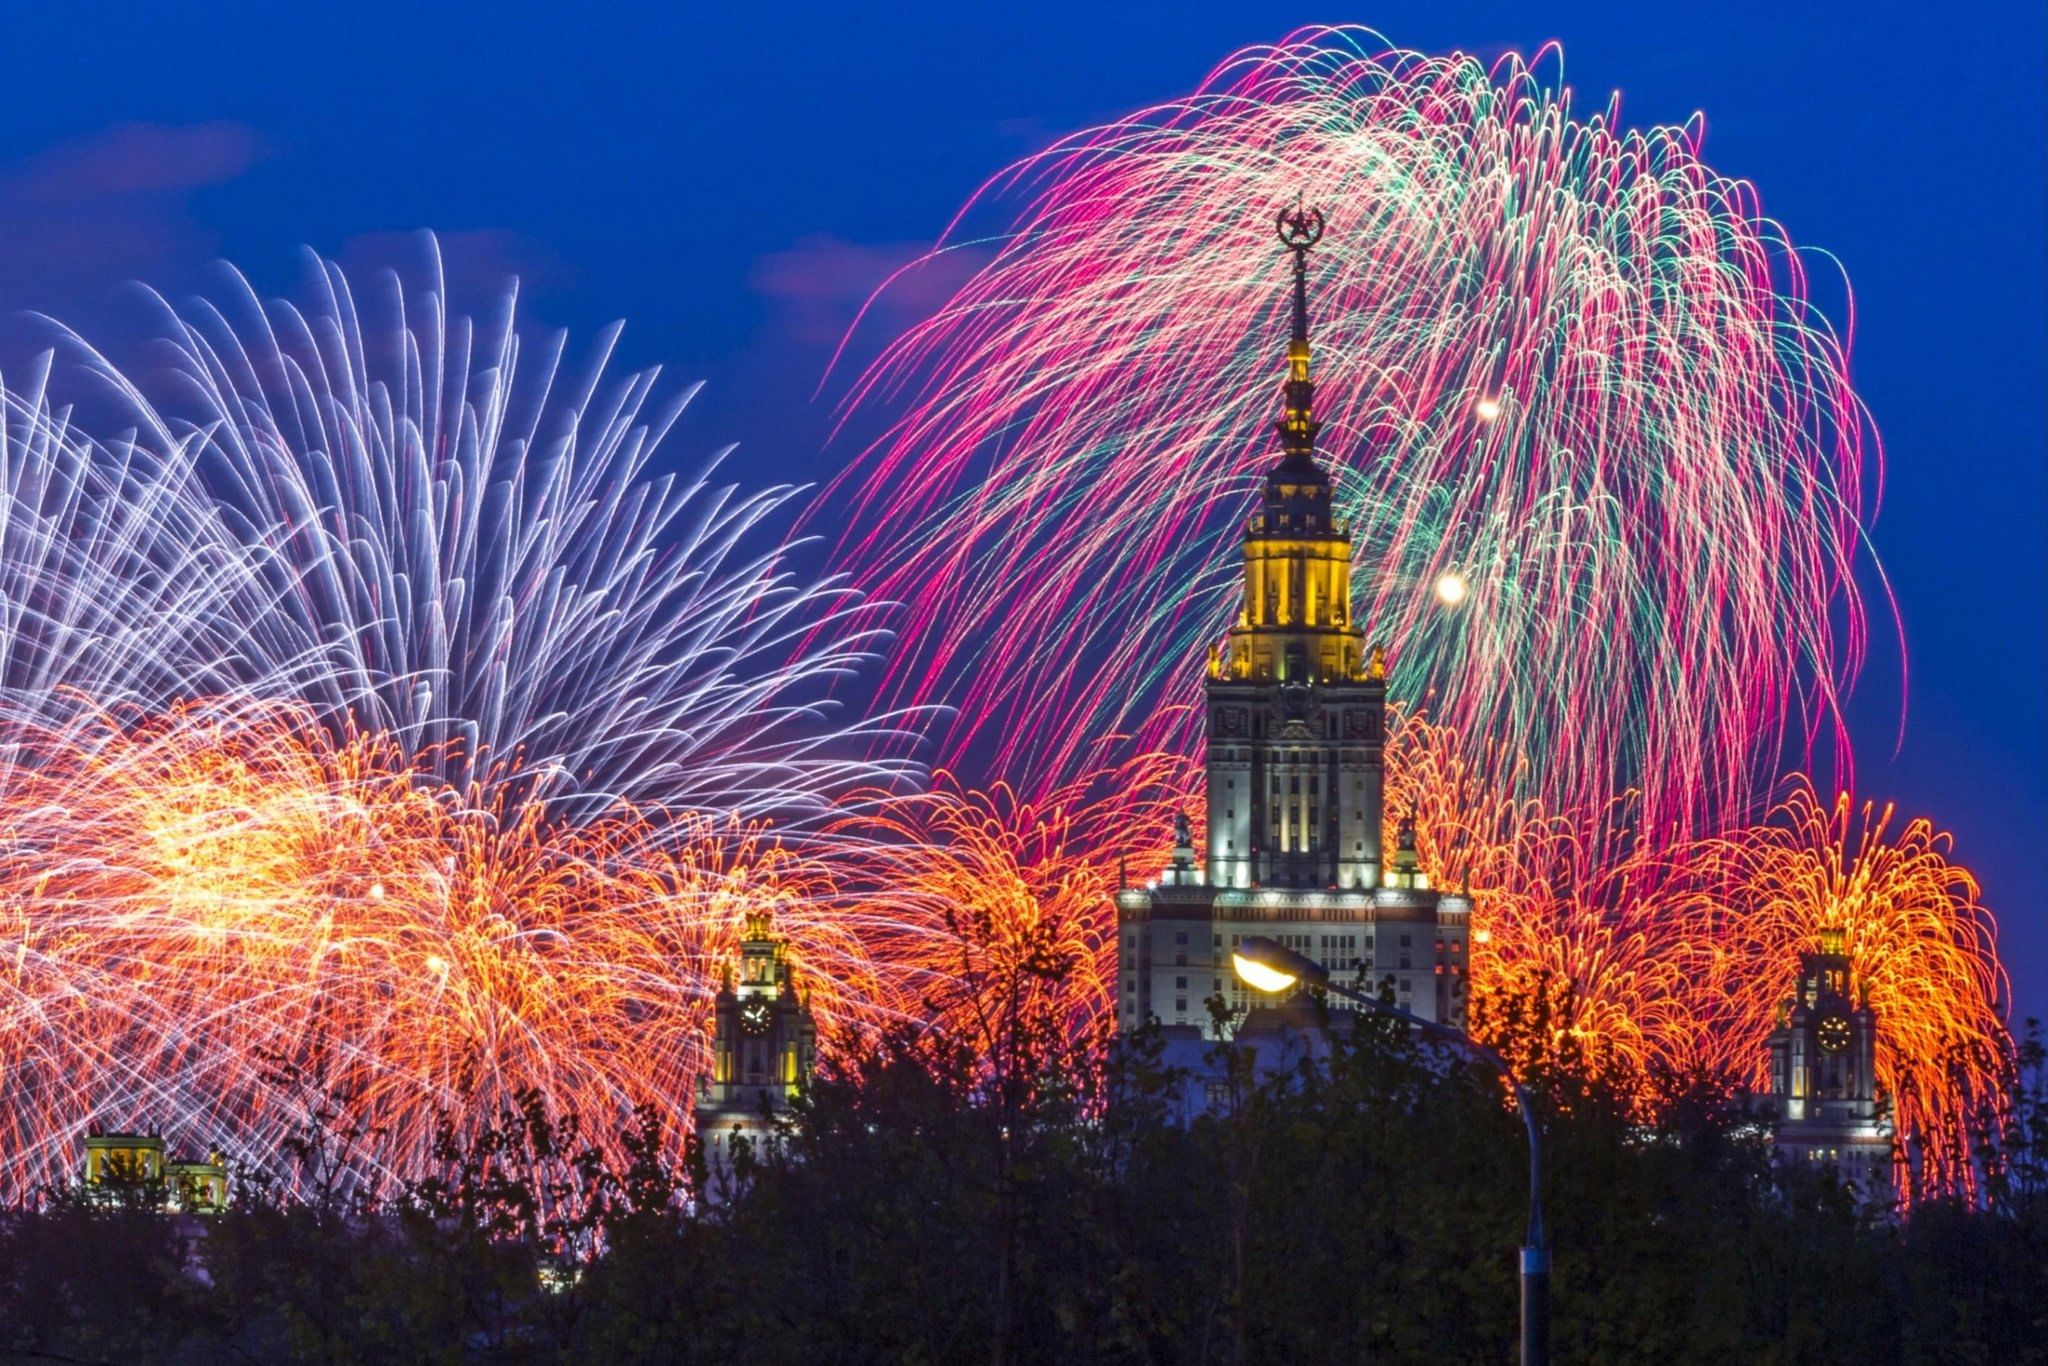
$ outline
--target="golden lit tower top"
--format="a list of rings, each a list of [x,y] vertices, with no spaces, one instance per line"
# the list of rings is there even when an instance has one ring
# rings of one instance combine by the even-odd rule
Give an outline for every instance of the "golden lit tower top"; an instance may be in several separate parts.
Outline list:
[[[1246,524],[1244,601],[1237,625],[1212,662],[1212,677],[1295,683],[1330,683],[1364,677],[1368,663],[1351,612],[1351,547],[1348,527],[1334,515],[1332,482],[1315,455],[1320,424],[1314,418],[1306,281],[1306,255],[1324,233],[1324,218],[1317,209],[1297,206],[1278,215],[1278,234],[1293,259],[1293,328],[1288,344],[1283,416],[1276,425],[1284,449],[1268,475],[1260,508]]]

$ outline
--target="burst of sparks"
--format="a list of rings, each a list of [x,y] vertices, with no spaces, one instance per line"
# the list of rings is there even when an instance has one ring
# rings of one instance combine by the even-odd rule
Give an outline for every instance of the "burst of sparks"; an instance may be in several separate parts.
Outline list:
[[[526,1086],[610,1136],[643,1100],[665,1105],[678,1143],[706,1055],[708,1006],[748,911],[774,910],[827,1032],[904,1011],[837,910],[817,838],[850,790],[895,785],[915,771],[883,758],[892,725],[834,714],[826,691],[880,642],[854,591],[797,575],[778,527],[794,491],[734,492],[711,483],[715,460],[679,482],[648,469],[690,391],[660,402],[653,373],[604,381],[609,338],[587,370],[569,372],[559,342],[524,360],[510,298],[487,324],[446,313],[441,286],[388,292],[389,325],[365,325],[346,278],[323,262],[312,306],[260,305],[241,283],[231,304],[167,316],[175,393],[162,398],[71,337],[134,437],[102,444],[72,429],[43,369],[7,399],[0,485],[0,1033],[1,1191],[14,1195],[68,1166],[83,1128],[152,1126],[185,1148],[222,1150],[273,1167],[310,1082],[344,1097],[374,1136],[357,1158],[366,1180],[417,1160],[442,1117],[477,1123]]]
[[[1069,137],[997,178],[965,211],[949,245],[972,252],[984,217],[997,220],[992,257],[934,316],[898,339],[851,393],[853,411],[889,411],[893,424],[857,467],[845,561],[862,582],[914,606],[889,676],[893,697],[958,705],[939,758],[969,767],[993,745],[996,771],[1028,793],[1082,774],[1092,736],[1131,732],[1136,750],[1192,748],[1199,673],[1185,668],[1231,611],[1238,527],[1277,444],[1259,436],[1278,412],[1286,257],[1271,241],[1271,208],[1303,198],[1331,223],[1309,262],[1321,440],[1357,541],[1359,619],[1390,648],[1393,692],[1466,736],[1475,763],[1496,752],[1532,758],[1515,776],[1556,808],[1589,808],[1631,789],[1656,825],[1710,831],[1746,814],[1788,736],[1835,738],[1837,701],[1863,650],[1864,613],[1854,580],[1874,437],[1847,379],[1845,346],[1810,303],[1804,264],[1750,190],[1701,161],[1699,127],[1622,130],[1615,110],[1579,117],[1544,62],[1419,56],[1356,29],[1317,29],[1228,60],[1193,95]],[[1486,564],[1458,613],[1433,610],[1429,586],[1459,564]]]

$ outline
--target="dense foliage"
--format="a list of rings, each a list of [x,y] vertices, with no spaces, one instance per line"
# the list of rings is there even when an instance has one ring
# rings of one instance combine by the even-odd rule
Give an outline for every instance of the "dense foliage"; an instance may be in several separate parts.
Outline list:
[[[1526,1175],[1522,1129],[1495,1079],[1374,1020],[1339,1028],[1327,1057],[1280,1075],[1255,1075],[1239,1052],[1217,1049],[1206,1080],[1166,1067],[1158,1035],[1078,1049],[1023,1010],[992,1012],[978,1037],[885,1036],[816,1082],[781,1148],[760,1154],[692,1208],[651,1113],[619,1145],[623,1168],[533,1104],[440,1144],[431,1169],[374,1200],[313,1180],[311,1199],[286,1201],[245,1176],[229,1213],[203,1221],[59,1193],[0,1221],[0,1359],[230,1362],[1502,1361],[1511,1357]],[[2028,1041],[2024,1076],[1984,1131],[1992,1176],[1977,1204],[1924,1204],[1903,1218],[1864,1208],[1831,1179],[1776,1175],[1734,1097],[1687,1082],[1664,1127],[1644,1130],[1586,1058],[1553,1058],[1535,1078],[1547,1121],[1557,1360],[1692,1362],[2039,1361],[2048,1338],[2048,1123],[2039,1040]],[[342,1172],[354,1143],[339,1106],[312,1104],[294,1155],[315,1174]]]

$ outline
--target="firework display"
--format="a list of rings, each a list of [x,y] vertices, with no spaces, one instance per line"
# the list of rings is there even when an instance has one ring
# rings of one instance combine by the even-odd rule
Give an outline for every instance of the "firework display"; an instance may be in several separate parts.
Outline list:
[[[1274,454],[1286,295],[1269,235],[1275,206],[1315,204],[1331,226],[1309,263],[1321,444],[1357,554],[1352,601],[1391,669],[1385,808],[1409,814],[1428,884],[1471,896],[1471,1024],[1523,1066],[1570,1051],[1607,1067],[1650,1113],[1672,1077],[1757,1079],[1800,952],[1839,930],[1881,1026],[1877,1064],[1920,1189],[1970,1186],[1969,1120],[2010,1066],[1992,921],[1940,833],[1780,775],[1789,755],[1847,769],[1839,707],[1864,655],[1866,611],[1857,582],[1878,447],[1797,253],[1748,188],[1703,163],[1698,126],[1625,131],[1614,108],[1582,117],[1542,64],[1403,53],[1360,29],[1312,29],[1228,60],[1191,97],[1065,138],[988,185],[940,249],[998,222],[987,263],[853,384],[850,413],[885,421],[826,503],[840,574],[812,580],[793,565],[794,490],[720,487],[717,456],[677,478],[653,472],[690,395],[649,372],[607,379],[613,332],[582,367],[521,333],[512,296],[481,321],[450,312],[440,275],[365,292],[325,261],[306,303],[267,303],[238,275],[223,301],[162,311],[160,365],[130,370],[67,333],[95,429],[76,426],[47,359],[0,398],[0,1200],[67,1176],[87,1128],[139,1129],[271,1167],[315,1091],[346,1103],[370,1184],[413,1170],[443,1123],[482,1122],[529,1089],[607,1142],[638,1104],[660,1106],[680,1143],[710,1052],[711,1003],[747,916],[770,911],[829,1049],[882,1023],[931,1024],[993,1047],[988,1011],[1026,1009],[1092,1041],[1114,1011],[1114,892],[1159,872],[1178,814],[1202,824],[1201,660],[1235,605],[1242,524]]]
[[[1453,733],[1412,713],[1397,713],[1389,728],[1388,757],[1392,804],[1414,813],[1419,861],[1434,885],[1458,889],[1473,897],[1470,1024],[1474,1033],[1498,1043],[1517,1067],[1533,1061],[1539,1048],[1554,1057],[1569,1051],[1613,1073],[1646,1106],[1654,1100],[1658,1078],[1683,1074],[1698,1061],[1703,1020],[1679,955],[1686,929],[1668,913],[1670,868],[1667,853],[1640,838],[1632,823],[1632,801],[1620,798],[1593,821],[1576,821],[1490,783]],[[1540,1011],[1548,1039],[1515,1038],[1516,1012]]]
[[[1330,223],[1309,278],[1323,450],[1358,552],[1358,620],[1390,650],[1392,691],[1472,741],[1471,758],[1529,756],[1506,771],[1555,808],[1591,808],[1631,788],[1655,824],[1709,829],[1742,814],[1788,738],[1834,737],[1836,701],[1862,653],[1863,607],[1852,578],[1873,443],[1838,340],[1810,304],[1802,260],[1744,186],[1701,162],[1697,127],[1622,131],[1613,111],[1579,118],[1558,86],[1514,56],[1495,65],[1389,50],[1364,30],[1337,29],[1238,54],[1190,96],[1069,137],[997,178],[963,213],[951,242],[994,237],[994,257],[934,315],[902,336],[850,393],[855,411],[911,395],[860,466],[858,518],[842,549],[861,583],[915,605],[890,668],[891,696],[960,708],[938,757],[953,765],[977,756],[1001,717],[997,771],[1029,790],[1079,775],[1091,736],[1134,731],[1142,748],[1190,749],[1197,674],[1186,667],[1227,622],[1240,523],[1273,451],[1286,295],[1269,231],[1274,205],[1312,203]]]
[[[861,936],[922,1006],[925,1018],[984,1047],[996,1032],[979,1012],[1028,1010],[1060,1021],[1075,1038],[1085,1038],[1114,1015],[1113,927],[1104,914],[1129,869],[1157,869],[1168,853],[1175,814],[1201,810],[1186,803],[1197,769],[1189,756],[1143,753],[1031,800],[1000,783],[991,790],[970,789],[942,771],[927,792],[878,798],[874,806],[844,823],[860,854],[845,861],[841,893],[859,918]]]
[[[1878,1018],[1877,1075],[1911,1159],[1896,1173],[1907,1192],[1967,1187],[1973,1181],[1971,1124],[2006,1078],[2013,1054],[2003,1020],[2007,981],[1996,954],[1995,928],[1969,873],[1949,859],[1949,838],[1918,819],[1894,833],[1892,808],[1857,807],[1845,793],[1826,803],[1802,777],[1763,819],[1719,835],[1688,841],[1644,837],[1625,799],[1591,822],[1573,821],[1478,782],[1456,739],[1420,717],[1402,716],[1390,732],[1390,772],[1399,800],[1417,813],[1418,854],[1434,880],[1474,894],[1472,1029],[1511,1046],[1511,1061],[1523,1062],[1530,1047],[1577,1054],[1609,1070],[1648,1112],[1670,1083],[1711,1076],[1766,1090],[1766,1038],[1777,1025],[1801,955],[1820,946],[1823,931],[1843,930],[1858,989]],[[1518,1032],[1534,1011],[1550,1037],[1534,1040]]]
[[[1818,945],[1823,931],[1842,931],[1859,993],[1878,1018],[1877,1073],[1907,1143],[1902,1182],[1926,1191],[1967,1187],[1973,1182],[1974,1138],[1968,1127],[2006,1081],[2012,1052],[2003,1017],[2008,984],[1995,952],[1995,928],[1969,872],[1949,860],[1950,838],[1919,818],[1893,833],[1894,810],[1839,795],[1830,803],[1800,779],[1764,823],[1702,843],[1693,850],[1689,894],[1671,913],[1690,931],[1683,969],[1700,984],[1700,1010],[1715,1026],[1698,1037],[1709,1063],[1749,1080],[1762,1074],[1762,1042],[1790,988],[1786,973],[1757,971],[1757,964],[1785,964]]]
[[[522,366],[510,300],[490,326],[447,316],[438,290],[392,293],[390,327],[366,329],[340,272],[323,265],[317,306],[202,310],[170,327],[174,397],[157,402],[97,353],[82,352],[136,437],[109,447],[71,431],[38,385],[9,403],[0,666],[0,962],[0,1109],[8,1118],[0,1187],[15,1195],[67,1167],[82,1129],[153,1126],[175,1143],[269,1163],[309,1084],[342,1098],[377,1138],[361,1157],[368,1176],[409,1165],[443,1118],[484,1117],[526,1087],[610,1134],[635,1103],[686,1104],[706,1060],[709,999],[747,911],[776,910],[826,1025],[885,1004],[863,944],[845,931],[806,841],[848,790],[898,781],[869,723],[829,710],[822,689],[873,647],[856,594],[794,576],[774,528],[790,490],[749,493],[647,478],[644,465],[682,401],[651,407],[656,376],[567,378],[556,348]]]
[[[1810,801],[1758,815],[1788,756],[1850,772],[1838,709],[1865,653],[1866,611],[1856,580],[1878,463],[1877,438],[1849,381],[1846,344],[1814,305],[1804,258],[1745,185],[1701,161],[1701,126],[1626,131],[1615,107],[1580,117],[1543,63],[1399,52],[1362,29],[1311,29],[1227,60],[1191,96],[1062,139],[985,186],[938,246],[986,259],[949,301],[895,341],[849,391],[848,412],[888,419],[845,477],[855,511],[840,552],[855,580],[910,605],[883,695],[956,708],[939,759],[1032,796],[1086,785],[1105,763],[1099,737],[1122,735],[1128,752],[1199,753],[1198,660],[1234,610],[1241,524],[1275,452],[1287,297],[1269,235],[1275,206],[1313,204],[1330,225],[1309,266],[1320,441],[1357,554],[1353,598],[1369,639],[1387,646],[1400,718],[1389,735],[1387,809],[1413,812],[1430,881],[1473,895],[1472,1024],[1498,1040],[1540,1017],[1553,1055],[1568,1048],[1614,1071],[1648,1108],[1671,1081],[1705,1073],[1756,1082],[1778,1005],[1820,928],[1848,924],[1886,1034],[1880,1075],[1918,1171],[1938,1186],[1967,1180],[1964,1122],[2009,1059],[1996,954],[1973,891],[1919,822],[1895,846],[1871,835],[1859,858],[1901,870],[1879,889],[1808,875],[1802,900],[1768,891],[1801,860],[1841,868]],[[1064,851],[1100,880],[1128,838]],[[1197,806],[1199,780],[1184,770],[1178,805]]]
[[[313,306],[265,305],[238,275],[229,304],[163,314],[178,400],[161,405],[80,339],[73,340],[149,445],[193,464],[268,592],[236,690],[306,700],[332,726],[344,718],[434,759],[436,775],[455,786],[519,779],[570,818],[619,802],[754,814],[821,813],[827,792],[873,777],[873,764],[834,727],[813,726],[821,685],[861,665],[878,639],[854,593],[836,582],[805,583],[791,573],[785,544],[767,532],[795,494],[788,486],[745,492],[715,485],[718,457],[684,480],[648,475],[648,462],[696,390],[691,385],[662,400],[656,371],[603,382],[615,327],[580,371],[565,367],[562,337],[524,361],[512,295],[489,323],[447,314],[437,257],[427,288],[409,293],[394,275],[376,304],[389,323],[366,327],[356,293],[337,267],[320,261]]]

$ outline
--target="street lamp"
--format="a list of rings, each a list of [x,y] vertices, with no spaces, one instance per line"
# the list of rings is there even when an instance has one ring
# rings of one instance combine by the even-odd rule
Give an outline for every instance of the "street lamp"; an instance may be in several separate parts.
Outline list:
[[[1537,1122],[1528,1094],[1496,1052],[1474,1041],[1462,1031],[1419,1016],[1333,982],[1327,967],[1268,938],[1255,936],[1243,939],[1233,951],[1233,969],[1247,984],[1263,992],[1278,993],[1302,981],[1377,1013],[1399,1019],[1457,1046],[1495,1068],[1511,1088],[1527,1131],[1530,1174],[1530,1193],[1526,1244],[1520,1249],[1521,1319],[1521,1361],[1524,1366],[1546,1366],[1549,1361],[1549,1254],[1544,1232],[1541,1197],[1541,1141]]]

